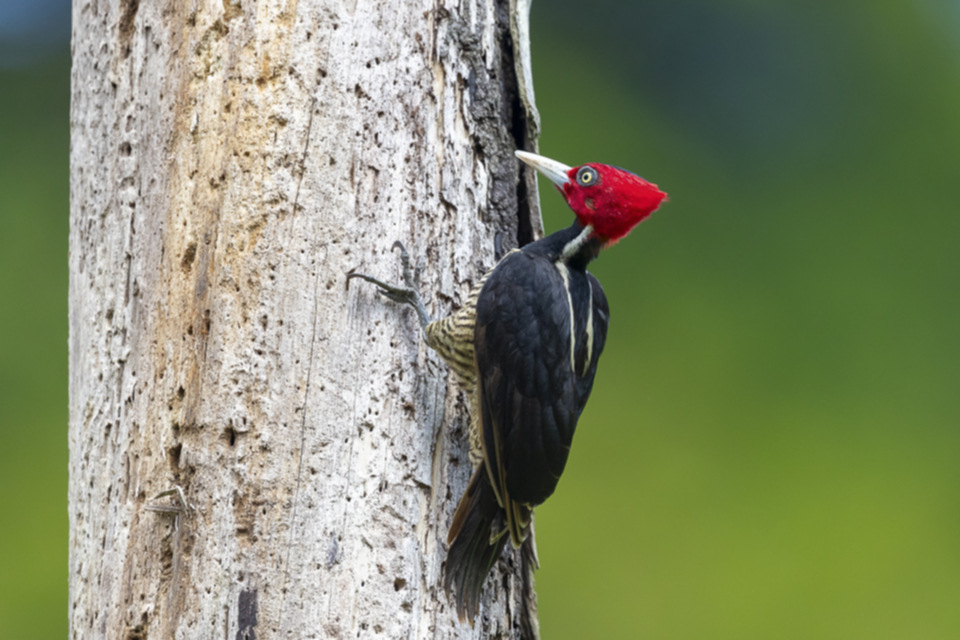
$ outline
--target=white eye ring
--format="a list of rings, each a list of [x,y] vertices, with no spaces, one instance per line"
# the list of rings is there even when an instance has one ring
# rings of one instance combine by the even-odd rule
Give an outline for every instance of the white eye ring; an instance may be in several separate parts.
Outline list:
[[[597,183],[599,176],[595,169],[591,167],[582,167],[578,172],[576,178],[578,184],[585,187],[593,185]]]

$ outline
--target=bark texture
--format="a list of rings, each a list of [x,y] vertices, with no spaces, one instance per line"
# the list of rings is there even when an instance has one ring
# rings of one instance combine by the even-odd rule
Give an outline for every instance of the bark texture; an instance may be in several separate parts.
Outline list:
[[[73,33],[70,276],[70,619],[73,638],[454,638],[520,637],[524,627],[519,556],[508,552],[492,573],[476,628],[460,625],[440,586],[450,516],[469,476],[466,403],[445,366],[422,342],[413,312],[378,299],[371,287],[345,286],[345,273],[355,269],[399,281],[399,260],[390,245],[401,239],[424,266],[422,287],[435,318],[450,313],[500,254],[541,234],[534,179],[520,168],[511,151],[518,147],[534,150],[537,128],[526,46],[527,0],[406,1],[320,0],[75,0]],[[177,506],[176,496],[155,497],[178,485],[194,508],[178,515],[149,509]]]

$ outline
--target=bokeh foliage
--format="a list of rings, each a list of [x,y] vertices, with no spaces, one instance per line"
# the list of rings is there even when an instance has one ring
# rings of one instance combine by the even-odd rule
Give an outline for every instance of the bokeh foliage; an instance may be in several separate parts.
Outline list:
[[[542,152],[572,165],[595,160],[630,168],[665,188],[673,200],[593,266],[612,303],[611,334],[594,390],[557,493],[538,513],[540,611],[545,638],[960,638],[960,326],[960,205],[960,53],[919,4],[690,2],[581,4],[561,1],[534,7],[534,74],[543,123]],[[548,231],[566,225],[571,217],[558,195],[540,185]]]
[[[956,14],[939,14],[933,0],[813,2],[551,0],[535,3],[532,28],[537,99],[543,118],[542,152],[570,164],[596,160],[632,169],[668,190],[672,201],[594,265],[612,306],[612,334],[558,494],[538,511],[540,613],[545,638],[775,639],[960,638],[960,175],[960,49]],[[67,631],[66,393],[69,61],[62,54],[30,68],[0,69],[0,549],[0,638],[61,638]],[[547,230],[567,225],[571,217],[559,197],[541,184]]]
[[[69,130],[69,59],[65,52],[30,68],[0,69],[0,551],[0,639],[66,638],[67,634],[67,572],[68,526],[66,493],[68,472],[67,414],[67,270]]]

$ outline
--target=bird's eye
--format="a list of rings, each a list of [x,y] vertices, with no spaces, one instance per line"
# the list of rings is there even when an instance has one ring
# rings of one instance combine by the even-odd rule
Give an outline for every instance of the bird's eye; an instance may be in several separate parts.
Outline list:
[[[585,166],[578,171],[576,178],[577,182],[580,186],[591,186],[597,183],[599,177],[597,171],[591,167]]]

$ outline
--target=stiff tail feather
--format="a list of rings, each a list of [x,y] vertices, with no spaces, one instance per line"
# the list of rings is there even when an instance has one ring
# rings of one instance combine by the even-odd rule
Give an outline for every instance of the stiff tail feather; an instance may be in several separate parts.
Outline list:
[[[489,481],[484,467],[480,466],[474,473],[454,515],[448,538],[449,548],[445,570],[444,587],[449,599],[452,588],[456,591],[455,602],[460,622],[469,619],[472,625],[478,611],[481,592],[485,579],[500,556],[509,537],[503,521],[503,513],[497,501],[495,493]]]

